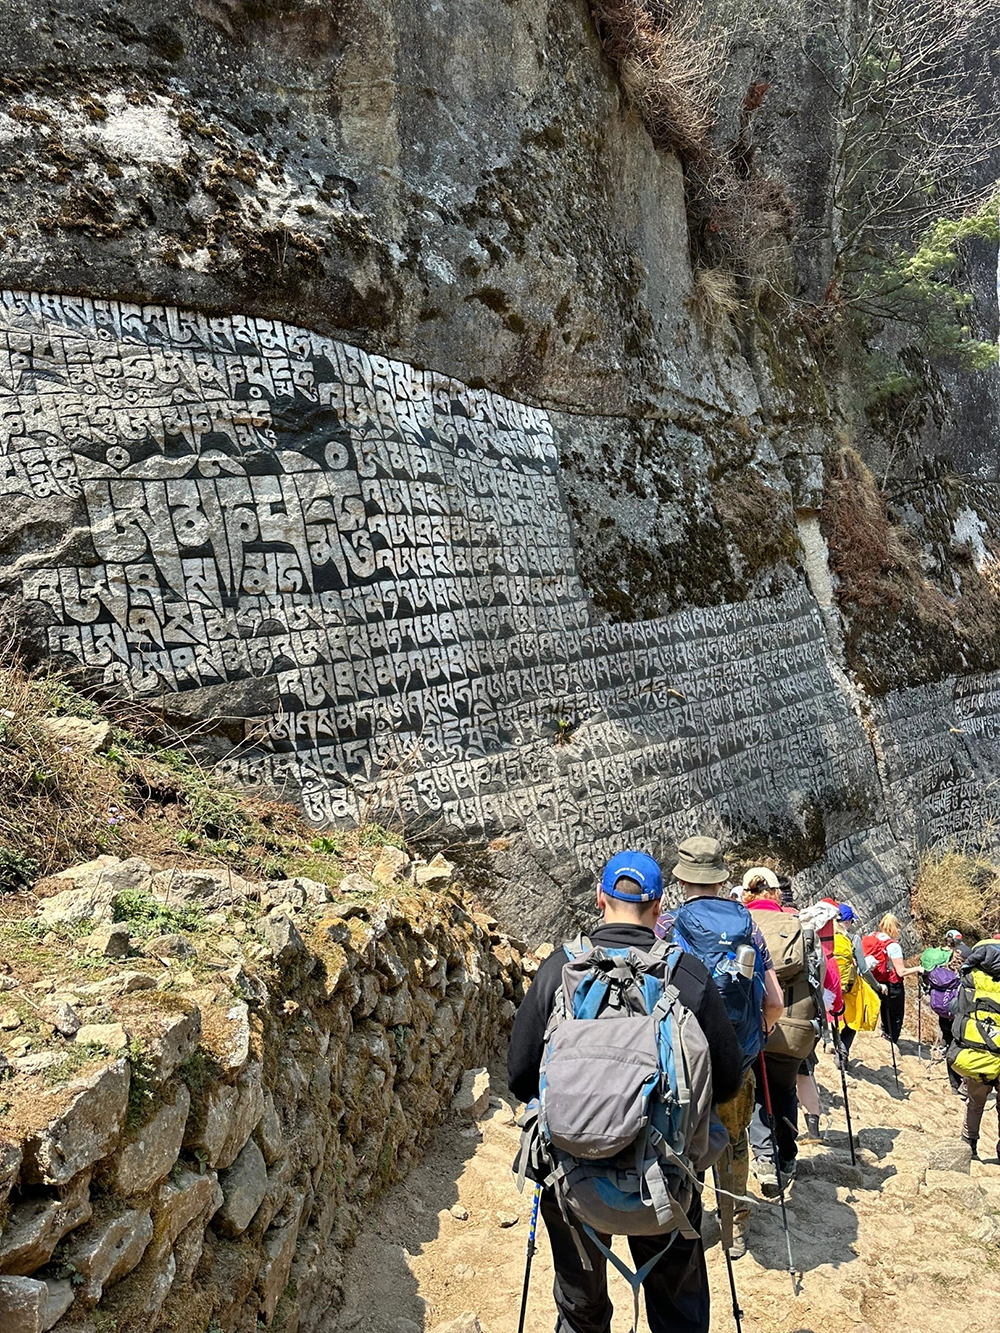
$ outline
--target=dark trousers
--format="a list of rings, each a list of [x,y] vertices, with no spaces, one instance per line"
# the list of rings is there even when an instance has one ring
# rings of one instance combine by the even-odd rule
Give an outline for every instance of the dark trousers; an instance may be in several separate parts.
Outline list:
[[[797,1154],[796,1140],[798,1107],[796,1092],[796,1079],[801,1061],[787,1056],[765,1056],[766,1075],[775,1120],[778,1155],[782,1163],[792,1162]],[[773,1157],[772,1139],[765,1108],[762,1078],[758,1078],[755,1093],[755,1112],[749,1128],[750,1143],[755,1160]]]
[[[965,1118],[962,1136],[965,1141],[975,1145],[980,1135],[982,1121],[987,1101],[991,1092],[996,1094],[996,1108],[998,1120],[998,1135],[1000,1135],[1000,1082],[987,1082],[974,1078],[966,1078],[964,1082],[967,1096]],[[1000,1138],[998,1138],[997,1153],[1000,1157]]]
[[[905,1015],[905,988],[902,980],[890,980],[888,984],[888,995],[882,998],[880,1014],[883,1033],[889,1037],[892,1042],[898,1043]]]
[[[540,1210],[549,1236],[555,1272],[553,1292],[558,1314],[556,1333],[610,1333],[613,1308],[608,1296],[606,1258],[588,1236],[582,1234],[582,1242],[593,1268],[589,1272],[583,1267],[573,1234],[550,1190],[542,1192]],[[709,1288],[702,1242],[676,1234],[666,1253],[643,1282],[649,1333],[708,1333],[710,1316]],[[629,1246],[636,1271],[663,1248],[669,1236],[629,1236]],[[695,1230],[700,1231],[702,1209],[699,1195],[693,1203],[688,1215]],[[601,1234],[601,1241],[610,1247],[611,1238]]]
[[[841,1026],[839,1035],[841,1045],[844,1051],[849,1054],[852,1045],[857,1034],[856,1030],[846,1025]]]
[[[942,1041],[945,1049],[946,1061],[948,1050],[953,1042],[953,1018],[949,1015],[936,1015],[940,1029]],[[958,1091],[962,1085],[962,1079],[952,1068],[950,1064],[946,1064],[950,1084],[953,1090]]]

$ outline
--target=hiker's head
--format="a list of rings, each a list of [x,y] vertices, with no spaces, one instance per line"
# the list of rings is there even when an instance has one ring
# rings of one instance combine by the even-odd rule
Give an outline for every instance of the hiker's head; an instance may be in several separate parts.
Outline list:
[[[889,935],[893,940],[898,940],[901,932],[900,924],[896,916],[891,913],[886,913],[881,919],[879,923],[879,931],[884,934]]]
[[[751,898],[764,898],[778,903],[780,895],[780,884],[779,877],[768,867],[758,866],[752,868],[745,872],[742,882],[747,895]]]
[[[678,846],[677,861],[671,874],[677,879],[686,898],[716,895],[730,877],[730,871],[724,857],[721,845],[715,838],[696,836],[683,840]]]
[[[852,906],[848,903],[841,903],[839,906],[839,917],[835,920],[835,924],[846,933],[852,935],[855,933],[858,927],[858,919]]]
[[[619,853],[609,861],[602,874],[597,893],[597,904],[606,922],[628,922],[653,925],[659,914],[663,888],[661,871],[656,861],[646,853],[632,850]]]
[[[963,933],[955,929],[951,929],[945,933],[945,940],[946,946],[950,947],[955,951],[958,945],[963,942]]]
[[[778,878],[779,904],[783,907],[796,907],[794,892],[791,879],[788,875],[780,874],[776,877]]]

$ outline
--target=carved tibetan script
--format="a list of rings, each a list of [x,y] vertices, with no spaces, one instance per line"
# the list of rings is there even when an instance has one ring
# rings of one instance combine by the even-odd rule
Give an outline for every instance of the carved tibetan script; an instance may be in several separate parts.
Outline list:
[[[351,818],[363,793],[395,771],[405,811],[486,833],[522,826],[552,858],[597,863],[626,839],[656,847],[700,824],[756,825],[803,799],[846,798],[874,784],[869,746],[828,669],[819,617],[804,587],[735,606],[692,608],[653,623],[595,624],[576,572],[571,528],[558,486],[558,448],[545,412],[281,323],[71,298],[7,293],[0,299],[1,493],[31,516],[65,514],[70,533],[50,535],[52,556],[19,565],[19,593],[46,628],[50,649],[141,695],[216,687],[213,699],[264,682],[270,691],[262,748],[233,762],[237,777],[294,793],[316,822]]]

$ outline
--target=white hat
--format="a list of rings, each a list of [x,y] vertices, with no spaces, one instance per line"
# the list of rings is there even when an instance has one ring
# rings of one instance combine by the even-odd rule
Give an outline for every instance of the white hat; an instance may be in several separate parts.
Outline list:
[[[742,886],[736,885],[729,889],[729,898],[739,901],[742,900],[744,891]]]
[[[742,886],[747,889],[755,880],[763,879],[769,888],[779,888],[779,881],[775,873],[770,868],[758,866],[747,870],[742,879]]]

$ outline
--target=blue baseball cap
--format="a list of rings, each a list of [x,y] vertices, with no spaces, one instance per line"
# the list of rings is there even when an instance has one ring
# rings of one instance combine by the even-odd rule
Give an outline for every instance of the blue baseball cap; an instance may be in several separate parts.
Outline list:
[[[857,919],[852,907],[847,903],[842,903],[839,907],[839,917],[842,922],[849,922]]]
[[[630,850],[616,854],[606,865],[601,878],[601,890],[607,896],[624,901],[637,903],[648,902],[660,899],[663,891],[662,874],[656,861],[649,855],[640,851]],[[630,880],[639,892],[630,892],[619,886],[622,880]]]

